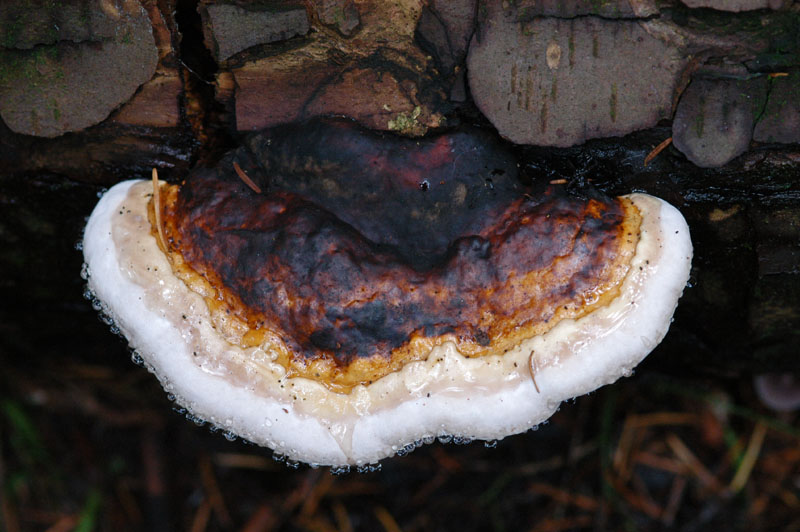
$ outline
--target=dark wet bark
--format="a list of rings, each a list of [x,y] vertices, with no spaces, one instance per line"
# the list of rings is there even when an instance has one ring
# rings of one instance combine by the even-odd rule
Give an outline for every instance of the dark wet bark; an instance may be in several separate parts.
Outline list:
[[[646,362],[651,367],[729,374],[800,368],[796,347],[800,338],[800,269],[797,250],[800,239],[800,184],[797,180],[800,151],[785,148],[765,149],[735,161],[722,170],[700,170],[689,163],[674,149],[667,150],[646,168],[640,164],[646,151],[670,131],[662,128],[618,141],[596,141],[584,147],[564,150],[522,149],[522,173],[538,182],[567,178],[569,189],[580,194],[592,186],[613,194],[642,191],[658,195],[677,205],[690,223],[695,250],[691,279],[678,308],[670,334]],[[73,247],[80,237],[84,218],[94,205],[99,188],[52,174],[14,173],[1,176],[0,263],[4,293],[2,305],[3,352],[16,355],[58,351],[64,344],[85,345],[84,330],[97,331],[97,317],[81,296],[83,283],[79,275],[82,254]],[[119,341],[101,331],[93,341],[119,347]]]

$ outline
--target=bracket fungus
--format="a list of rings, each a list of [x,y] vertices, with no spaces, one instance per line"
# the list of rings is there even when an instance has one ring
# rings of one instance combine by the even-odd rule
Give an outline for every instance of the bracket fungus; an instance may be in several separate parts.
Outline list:
[[[104,194],[87,223],[83,244],[91,291],[164,387],[195,416],[294,460],[323,465],[364,467],[438,436],[491,440],[526,431],[547,419],[562,401],[584,394],[628,374],[662,340],[688,277],[692,251],[687,225],[678,211],[662,200],[641,193],[613,199],[600,196],[576,197],[549,187],[536,192],[519,180],[513,156],[480,131],[464,131],[415,140],[366,132],[344,121],[318,120],[261,132],[224,157],[216,168],[197,169],[179,185],[134,180],[120,183]]]

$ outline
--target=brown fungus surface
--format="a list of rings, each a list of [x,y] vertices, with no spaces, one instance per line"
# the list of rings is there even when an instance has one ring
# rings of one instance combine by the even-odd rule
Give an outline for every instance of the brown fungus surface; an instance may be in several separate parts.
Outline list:
[[[177,274],[206,298],[218,329],[230,340],[242,346],[259,345],[268,338],[288,376],[308,377],[340,392],[375,381],[412,361],[424,359],[434,346],[450,341],[467,357],[502,354],[526,338],[543,333],[565,318],[578,318],[616,297],[637,243],[640,219],[637,208],[628,199],[576,198],[551,190],[531,196],[517,177],[513,157],[479,131],[462,131],[419,141],[369,133],[346,122],[327,120],[270,130],[250,138],[248,145],[227,156],[216,169],[202,169],[164,192],[163,220],[172,264]],[[236,174],[235,162],[262,191],[259,195]]]

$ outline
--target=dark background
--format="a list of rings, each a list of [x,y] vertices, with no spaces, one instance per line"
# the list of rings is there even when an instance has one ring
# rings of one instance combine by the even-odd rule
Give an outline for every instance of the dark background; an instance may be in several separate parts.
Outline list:
[[[575,194],[592,187],[613,195],[642,190],[667,199],[685,213],[696,245],[692,273],[668,336],[630,378],[565,404],[549,422],[527,433],[491,443],[432,443],[406,456],[383,460],[380,471],[340,473],[274,461],[271,452],[199,426],[173,407],[153,376],[133,363],[125,340],[114,335],[85,298],[80,243],[84,222],[104,188],[126,177],[148,178],[150,165],[160,167],[163,177],[175,181],[196,163],[211,164],[239,140],[224,106],[212,106],[199,125],[186,109],[173,129],[128,128],[124,131],[139,139],[133,151],[108,151],[106,160],[72,159],[89,140],[99,145],[119,137],[118,126],[103,124],[51,141],[15,134],[0,123],[0,334],[0,530],[245,530],[308,530],[313,531],[396,530],[800,530],[800,432],[797,413],[777,413],[761,403],[752,385],[755,374],[800,372],[797,344],[800,339],[800,150],[797,145],[753,144],[748,152],[719,169],[700,170],[670,146],[645,167],[644,156],[671,134],[670,122],[621,138],[590,141],[576,148],[556,149],[513,147],[526,180],[561,181]],[[213,100],[215,93],[199,81],[214,73],[207,56],[181,52],[186,88],[184,103]],[[203,47],[194,2],[178,2],[177,13],[185,47]],[[492,127],[468,101],[450,110],[453,121]],[[159,146],[145,158],[142,146]]]

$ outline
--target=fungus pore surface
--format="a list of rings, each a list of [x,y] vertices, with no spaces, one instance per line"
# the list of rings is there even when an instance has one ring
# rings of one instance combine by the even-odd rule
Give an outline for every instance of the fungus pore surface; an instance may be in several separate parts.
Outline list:
[[[536,190],[519,182],[513,157],[484,132],[467,130],[414,140],[366,132],[345,121],[317,120],[261,132],[222,159],[217,168],[196,170],[179,185],[160,184],[155,202],[152,183],[132,180],[115,186],[103,196],[87,225],[83,242],[90,286],[108,313],[161,382],[194,415],[290,458],[315,464],[363,466],[442,435],[493,440],[529,429],[549,417],[561,402],[624,376],[663,338],[688,276],[692,250],[687,227],[679,212],[660,199],[640,194],[619,198],[571,196],[551,188]]]

